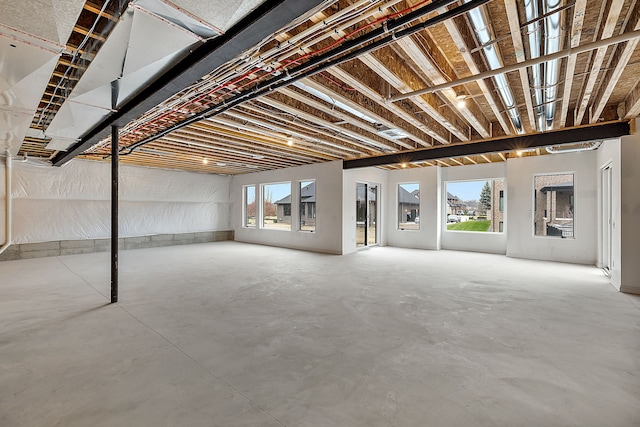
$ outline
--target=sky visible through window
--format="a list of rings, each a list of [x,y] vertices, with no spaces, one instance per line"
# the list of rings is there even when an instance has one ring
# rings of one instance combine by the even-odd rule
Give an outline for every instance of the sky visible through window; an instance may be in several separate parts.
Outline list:
[[[485,180],[481,180],[479,181],[451,182],[448,182],[446,190],[453,195],[464,201],[473,200],[478,200],[483,186],[489,181]]]

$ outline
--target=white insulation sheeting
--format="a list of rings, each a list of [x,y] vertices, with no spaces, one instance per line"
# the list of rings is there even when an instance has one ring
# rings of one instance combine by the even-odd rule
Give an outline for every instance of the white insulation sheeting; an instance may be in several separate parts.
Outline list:
[[[58,168],[14,162],[13,175],[14,218],[13,223],[13,244],[51,241],[108,238],[111,232],[110,219],[110,164],[90,161],[75,160],[63,168]],[[122,165],[120,169],[119,198],[120,237],[222,230],[230,230],[230,177],[127,166]]]

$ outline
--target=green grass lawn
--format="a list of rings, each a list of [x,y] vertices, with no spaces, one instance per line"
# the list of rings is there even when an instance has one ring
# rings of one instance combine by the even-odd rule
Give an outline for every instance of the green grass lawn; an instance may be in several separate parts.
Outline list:
[[[457,223],[452,223],[447,225],[447,230],[465,231],[484,232],[488,232],[491,224],[491,220],[478,220],[476,221],[469,221]]]

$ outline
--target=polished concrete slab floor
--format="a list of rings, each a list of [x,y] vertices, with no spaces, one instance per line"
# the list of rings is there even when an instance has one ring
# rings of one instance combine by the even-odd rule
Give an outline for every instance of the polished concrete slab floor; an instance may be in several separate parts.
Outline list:
[[[498,255],[445,251],[427,251],[382,247],[343,256],[335,256],[231,242],[125,251],[120,254],[120,303],[109,305],[109,253],[0,262],[0,426],[508,426],[640,426],[640,297],[618,293],[596,267],[513,259]]]

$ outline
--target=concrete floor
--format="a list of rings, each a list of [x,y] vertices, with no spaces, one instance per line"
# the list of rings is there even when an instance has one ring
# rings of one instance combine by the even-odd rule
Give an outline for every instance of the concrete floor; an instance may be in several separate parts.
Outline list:
[[[0,426],[401,426],[640,426],[640,298],[615,292],[598,268],[514,259],[496,255],[377,247],[347,256],[333,256],[230,242],[214,243],[121,252],[120,304],[109,306],[109,254],[103,253],[0,262]]]

